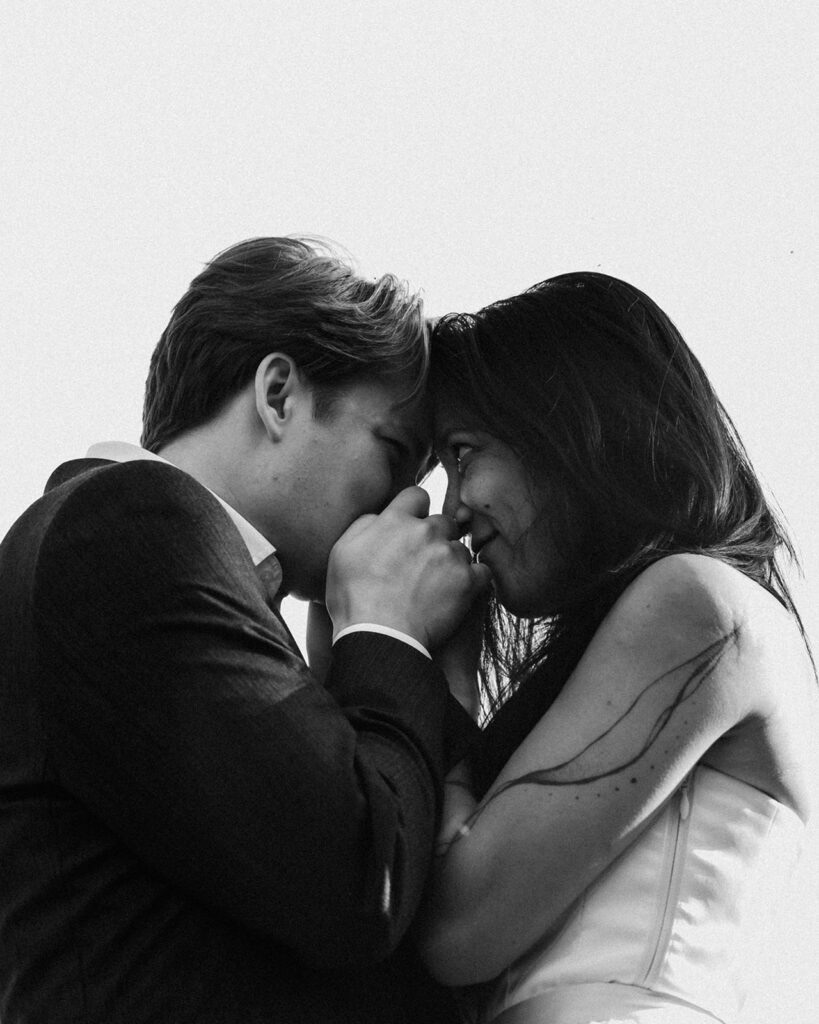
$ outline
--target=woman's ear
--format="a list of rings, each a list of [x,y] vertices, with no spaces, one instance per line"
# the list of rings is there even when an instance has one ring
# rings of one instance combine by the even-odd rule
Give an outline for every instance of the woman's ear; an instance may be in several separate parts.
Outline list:
[[[264,429],[271,441],[278,441],[292,418],[294,404],[305,391],[294,361],[283,353],[274,352],[266,356],[258,366],[255,377],[255,403],[257,412]]]

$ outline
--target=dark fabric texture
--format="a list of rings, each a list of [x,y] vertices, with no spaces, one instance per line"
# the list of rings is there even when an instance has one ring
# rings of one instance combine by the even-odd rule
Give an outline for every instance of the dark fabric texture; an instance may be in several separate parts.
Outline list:
[[[243,1024],[290,1022],[407,1024],[455,1020],[449,996],[428,978],[404,937],[419,901],[430,861],[443,774],[474,740],[473,725],[454,706],[436,666],[406,644],[377,634],[352,634],[337,644],[326,688],[314,682],[281,618],[270,609],[246,547],[224,510],[207,490],[175,468],[148,461],[113,464],[91,459],[70,464],[52,477],[51,488],[13,527],[0,549],[0,630],[4,662],[0,674],[0,1019],[3,1024]]]

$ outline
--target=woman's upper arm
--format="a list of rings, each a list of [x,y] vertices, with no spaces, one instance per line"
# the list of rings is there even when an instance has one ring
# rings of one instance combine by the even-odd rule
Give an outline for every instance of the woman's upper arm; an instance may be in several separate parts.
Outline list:
[[[725,567],[699,556],[674,556],[656,564],[635,581],[606,619],[555,703],[509,760],[468,824],[439,862],[433,889],[431,923],[426,948],[428,962],[445,981],[461,984],[490,979],[550,929],[561,913],[644,828],[706,750],[748,713],[748,699],[736,669],[743,640],[742,607],[726,584]]]

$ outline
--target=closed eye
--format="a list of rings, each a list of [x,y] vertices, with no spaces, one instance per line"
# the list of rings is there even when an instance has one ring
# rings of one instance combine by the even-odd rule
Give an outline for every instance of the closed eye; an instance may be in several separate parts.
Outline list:
[[[389,436],[382,436],[382,439],[392,451],[403,457],[408,456],[409,451],[406,445],[397,439]]]
[[[410,467],[414,466],[413,455],[408,446],[396,438],[382,435],[381,439],[386,446],[389,465],[392,476],[396,480],[403,475],[410,473]]]

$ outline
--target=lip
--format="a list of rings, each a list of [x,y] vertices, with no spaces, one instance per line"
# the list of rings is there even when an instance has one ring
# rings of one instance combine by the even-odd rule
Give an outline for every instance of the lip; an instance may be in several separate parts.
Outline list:
[[[482,550],[498,535],[495,531],[482,537],[476,538],[474,536],[470,538],[470,549],[472,553],[473,559],[477,560]]]

